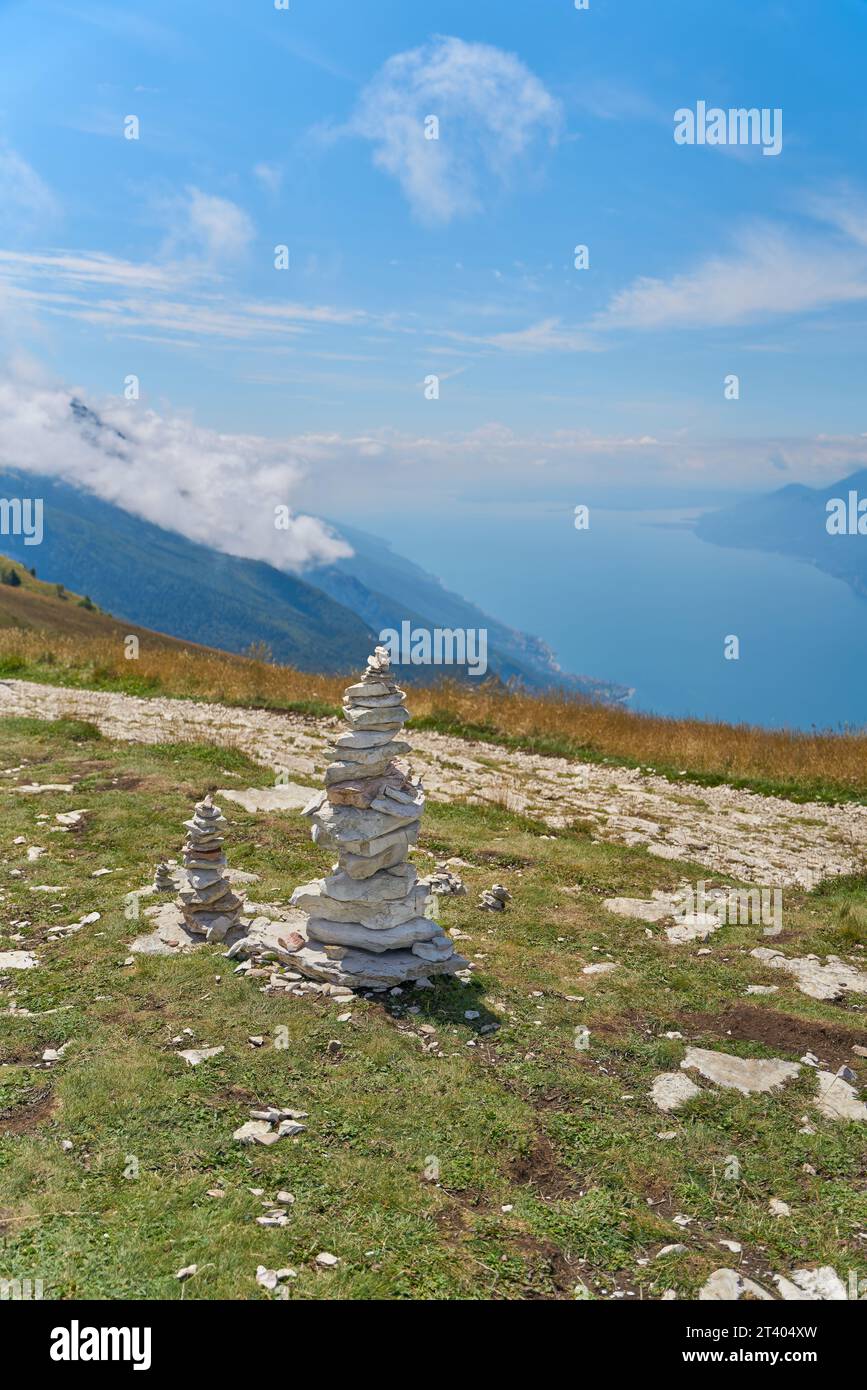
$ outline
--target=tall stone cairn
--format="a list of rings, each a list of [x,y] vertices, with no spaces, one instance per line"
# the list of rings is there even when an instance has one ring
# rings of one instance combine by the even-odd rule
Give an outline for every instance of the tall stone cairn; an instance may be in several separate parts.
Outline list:
[[[455,954],[453,943],[433,917],[434,899],[407,857],[417,840],[424,801],[421,783],[400,769],[393,759],[410,748],[399,736],[409,715],[391,674],[388,650],[377,646],[359,683],[348,686],[344,694],[344,714],[350,728],[335,738],[325,776],[325,788],[301,812],[313,820],[312,840],[335,848],[338,857],[329,875],[295,889],[291,901],[307,917],[304,946],[292,955],[292,966],[317,980],[354,987],[379,989],[435,974],[468,968],[468,962]]]
[[[184,881],[180,889],[178,902],[188,929],[194,933],[206,936],[208,940],[223,941],[228,931],[237,923],[243,903],[233,892],[226,874],[227,862],[223,847],[227,822],[209,794],[196,806],[193,817],[184,823],[188,835],[183,846]]]

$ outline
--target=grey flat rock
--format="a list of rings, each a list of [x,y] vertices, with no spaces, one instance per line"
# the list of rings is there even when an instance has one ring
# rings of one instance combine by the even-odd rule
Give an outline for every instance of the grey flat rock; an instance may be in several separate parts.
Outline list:
[[[313,788],[294,782],[289,782],[275,786],[258,788],[254,787],[243,789],[219,789],[216,795],[234,802],[250,813],[265,811],[293,811],[300,810],[310,798]]]
[[[760,1301],[774,1301],[773,1296],[755,1282],[733,1269],[721,1268],[712,1273],[698,1295],[698,1299],[704,1301],[735,1301],[743,1299],[754,1299]]]
[[[835,1120],[867,1121],[867,1105],[859,1099],[856,1089],[843,1078],[829,1071],[818,1071],[817,1076],[817,1094],[813,1103],[824,1117]]]
[[[835,956],[829,955],[824,966],[817,957],[787,957],[772,948],[759,947],[751,951],[750,955],[772,969],[779,969],[795,978],[801,992],[810,997],[822,1000],[835,1000],[849,992],[867,993],[867,975]]]
[[[700,1088],[688,1077],[681,1072],[671,1072],[658,1075],[654,1080],[650,1094],[655,1105],[662,1111],[671,1112],[702,1093]]]
[[[8,969],[23,970],[35,968],[40,964],[32,952],[23,950],[0,951],[0,972]]]
[[[797,1076],[801,1069],[800,1065],[780,1059],[769,1060],[745,1058],[706,1049],[689,1047],[681,1064],[682,1069],[695,1068],[709,1080],[723,1087],[736,1089],[745,1095],[773,1090]]]
[[[307,924],[307,932],[311,941],[355,947],[376,953],[399,948],[410,948],[417,942],[430,941],[444,934],[438,924],[426,917],[416,917],[402,924],[388,928],[372,929],[358,924],[335,922],[322,919],[310,918]]]

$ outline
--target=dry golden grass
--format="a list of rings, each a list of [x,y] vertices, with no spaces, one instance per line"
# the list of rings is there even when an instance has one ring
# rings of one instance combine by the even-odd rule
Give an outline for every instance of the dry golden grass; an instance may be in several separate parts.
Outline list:
[[[414,686],[411,701],[413,720],[444,731],[462,732],[553,754],[629,762],[676,775],[683,771],[709,779],[749,782],[759,789],[789,788],[813,794],[867,796],[867,732],[846,734],[777,732],[750,727],[644,715],[555,694],[540,696],[505,690],[491,681],[476,687],[445,681],[434,687]],[[307,674],[294,669],[202,648],[163,645],[142,635],[138,660],[126,660],[120,637],[68,637],[49,632],[0,629],[0,673],[57,683],[204,699],[224,703],[325,712],[325,707],[338,706],[350,672],[340,676]]]

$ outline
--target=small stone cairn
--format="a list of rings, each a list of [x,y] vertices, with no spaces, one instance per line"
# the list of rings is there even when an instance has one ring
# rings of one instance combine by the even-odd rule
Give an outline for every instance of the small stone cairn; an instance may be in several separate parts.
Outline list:
[[[409,715],[391,674],[388,650],[377,646],[359,683],[346,688],[343,711],[350,728],[336,737],[325,777],[325,788],[302,811],[313,821],[312,839],[336,849],[338,858],[329,875],[297,888],[290,901],[307,919],[303,931],[306,944],[291,955],[292,967],[317,980],[350,987],[380,989],[436,974],[468,969],[468,962],[455,954],[453,942],[434,919],[430,886],[420,881],[407,855],[417,840],[424,801],[421,783],[396,765],[395,756],[409,752],[409,745],[398,737]]]
[[[208,941],[222,941],[240,917],[242,902],[233,892],[225,872],[227,863],[223,848],[226,820],[209,795],[196,806],[193,818],[185,822],[187,837],[183,847],[184,874],[178,900],[186,925],[190,932],[205,936]]]
[[[161,861],[156,867],[153,886],[155,892],[174,892],[177,886],[173,870],[176,866],[173,861]]]

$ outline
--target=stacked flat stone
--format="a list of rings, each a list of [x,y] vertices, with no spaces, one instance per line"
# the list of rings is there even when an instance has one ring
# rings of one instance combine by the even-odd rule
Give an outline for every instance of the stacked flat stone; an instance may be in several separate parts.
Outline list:
[[[171,865],[165,861],[161,861],[156,868],[153,886],[156,892],[174,892],[176,887],[175,879],[173,874]]]
[[[241,900],[233,893],[225,872],[227,863],[223,848],[226,820],[209,795],[196,806],[193,818],[185,823],[187,837],[183,847],[184,883],[180,890],[178,899],[188,930],[220,942],[237,922],[242,908]]]
[[[433,900],[428,886],[420,882],[407,854],[417,840],[424,801],[421,784],[399,768],[393,759],[410,748],[399,736],[408,717],[403,694],[391,677],[388,650],[377,646],[359,683],[346,688],[343,709],[350,728],[334,740],[324,788],[301,813],[313,819],[313,841],[336,848],[338,859],[328,876],[295,889],[291,902],[306,915],[305,946],[292,955],[292,963],[302,972],[329,983],[378,989],[435,974],[467,968],[468,963],[455,954],[452,941],[433,918]]]

